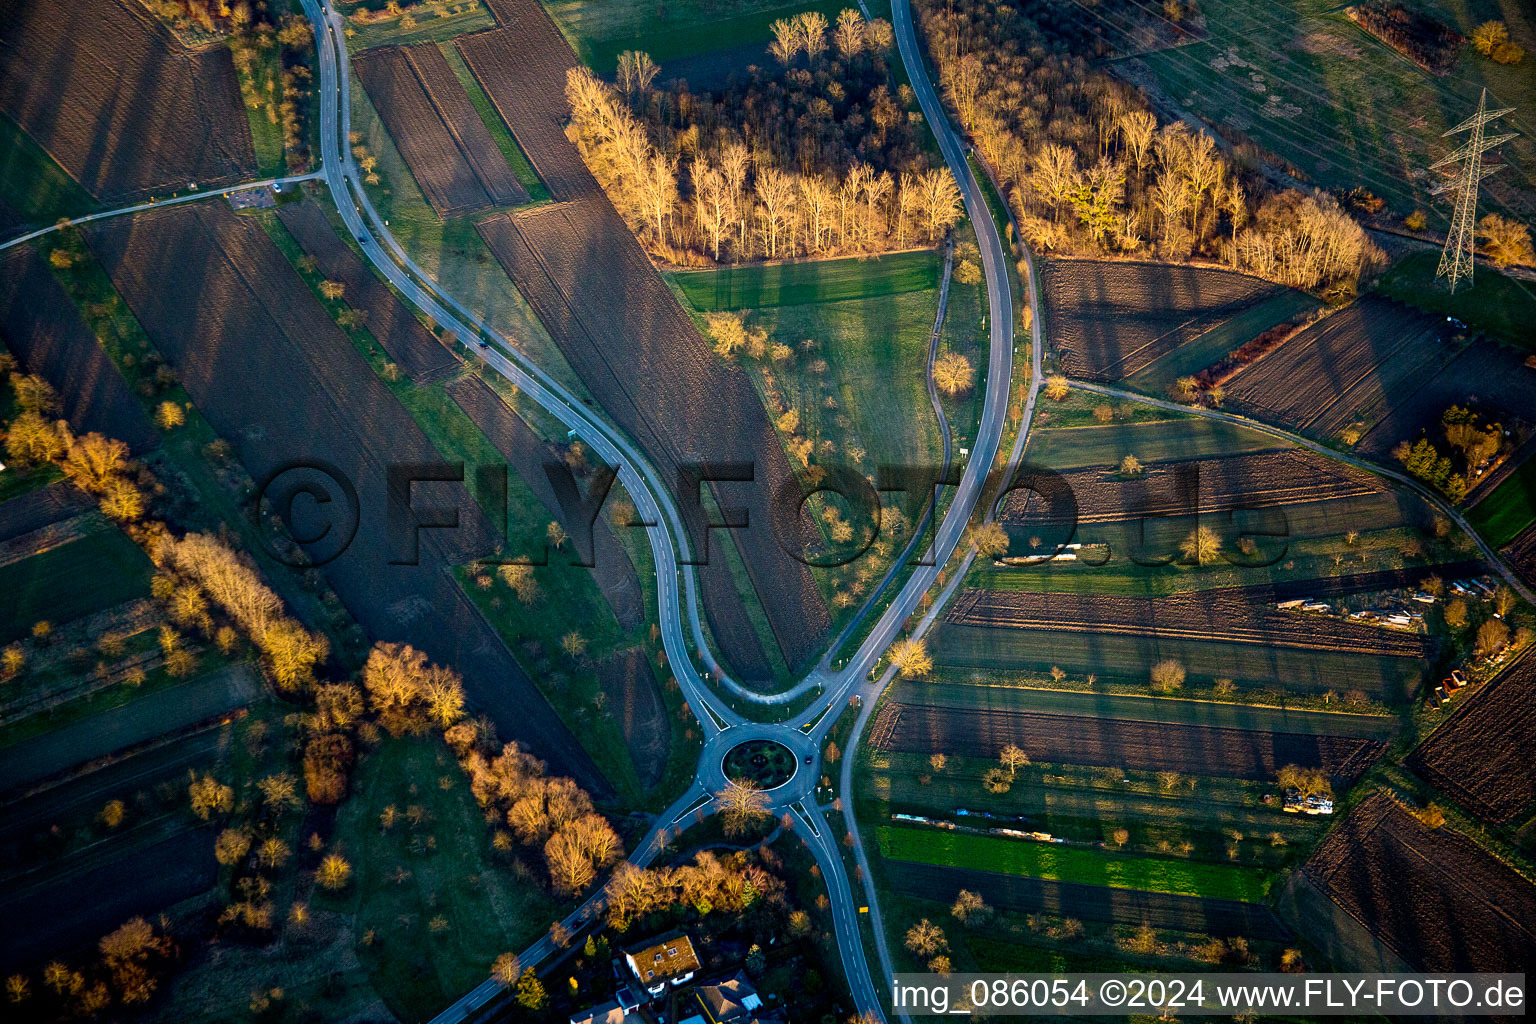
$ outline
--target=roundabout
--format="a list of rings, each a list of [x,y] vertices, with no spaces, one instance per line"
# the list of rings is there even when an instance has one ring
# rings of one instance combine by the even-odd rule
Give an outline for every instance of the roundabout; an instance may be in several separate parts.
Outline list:
[[[722,767],[727,778],[750,783],[760,790],[767,791],[776,789],[792,780],[797,771],[797,763],[794,753],[777,740],[763,739],[751,739],[739,743],[726,752]]]

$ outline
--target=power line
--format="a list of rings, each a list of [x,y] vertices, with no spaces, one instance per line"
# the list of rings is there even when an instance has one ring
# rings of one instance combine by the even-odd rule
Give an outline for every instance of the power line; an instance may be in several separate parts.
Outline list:
[[[1431,165],[1430,170],[1438,170],[1460,163],[1462,168],[1454,180],[1436,188],[1431,194],[1454,193],[1455,205],[1451,228],[1447,237],[1435,278],[1447,277],[1452,295],[1463,276],[1471,284],[1475,267],[1474,252],[1477,191],[1480,180],[1501,169],[1502,165],[1483,168],[1482,154],[1516,137],[1516,132],[1487,137],[1484,130],[1487,125],[1512,112],[1513,108],[1490,110],[1486,108],[1487,92],[1484,88],[1475,114],[1443,134],[1444,138],[1470,131],[1467,142],[1446,157]]]

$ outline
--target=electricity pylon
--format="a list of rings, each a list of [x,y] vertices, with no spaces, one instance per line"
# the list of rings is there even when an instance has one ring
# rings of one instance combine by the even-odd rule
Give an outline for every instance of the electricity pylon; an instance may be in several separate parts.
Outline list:
[[[1501,169],[1502,164],[1483,168],[1482,153],[1516,137],[1516,133],[1485,136],[1485,126],[1515,109],[1486,110],[1486,88],[1484,88],[1476,114],[1444,133],[1442,137],[1449,137],[1470,130],[1471,134],[1466,143],[1441,160],[1431,165],[1430,170],[1438,170],[1457,163],[1462,165],[1455,178],[1433,188],[1431,195],[1452,193],[1455,198],[1453,218],[1435,278],[1447,277],[1452,295],[1462,277],[1470,283],[1473,279],[1477,193],[1479,180]]]

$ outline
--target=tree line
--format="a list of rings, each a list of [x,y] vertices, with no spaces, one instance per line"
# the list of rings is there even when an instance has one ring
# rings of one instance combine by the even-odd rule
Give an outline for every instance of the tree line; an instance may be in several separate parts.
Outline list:
[[[750,68],[748,77],[714,93],[692,94],[682,81],[664,89],[654,87],[659,68],[642,52],[621,55],[616,86],[609,86],[583,67],[570,71],[566,89],[575,140],[586,161],[632,229],[655,255],[683,265],[882,251],[932,243],[963,216],[960,195],[950,172],[922,150],[908,88],[893,97],[887,55],[891,40],[890,25],[847,11],[840,15],[829,42],[825,17],[814,11],[774,24],[779,69]]]
[[[1161,124],[1137,89],[1093,68],[1085,57],[1093,48],[1071,24],[1052,19],[1049,6],[1021,10],[977,0],[938,3],[920,0],[918,6],[929,54],[938,71],[945,99],[1002,186],[1025,242],[1040,250],[1069,254],[1153,255],[1164,260],[1216,259],[1293,287],[1316,288],[1336,281],[1352,281],[1379,261],[1380,253],[1357,224],[1329,196],[1289,190],[1274,194],[1256,174],[1236,166],[1210,135],[1179,122]]]

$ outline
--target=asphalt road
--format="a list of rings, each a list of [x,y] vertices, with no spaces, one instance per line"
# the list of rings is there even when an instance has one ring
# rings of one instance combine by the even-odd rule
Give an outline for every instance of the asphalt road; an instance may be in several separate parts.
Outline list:
[[[920,102],[960,187],[977,232],[989,294],[990,344],[983,407],[972,455],[929,551],[931,557],[909,577],[849,664],[840,672],[806,680],[797,687],[824,686],[823,696],[799,719],[817,726],[803,731],[794,723],[754,724],[724,705],[698,671],[694,658],[719,675],[698,617],[696,580],[692,567],[657,574],[662,639],[673,671],[702,726],[706,741],[695,783],[655,824],[628,859],[646,865],[665,847],[666,836],[714,809],[711,795],[725,784],[720,760],[726,750],[745,739],[770,736],[794,749],[801,769],[791,781],[766,795],[774,811],[788,810],[799,821],[828,886],[841,957],[858,1012],[883,1017],[858,928],[858,907],[836,843],[815,805],[806,800],[819,770],[819,749],[836,716],[830,713],[859,689],[960,542],[999,449],[1005,422],[1013,355],[1012,299],[1004,250],[980,186],[969,169],[963,145],[948,124],[919,55],[907,2],[900,0],[895,7],[898,43]],[[358,184],[359,170],[342,140],[349,134],[350,91],[343,20],[316,0],[302,0],[315,31],[320,67],[322,174],[346,226],[366,257],[406,298],[469,344],[479,344],[484,360],[573,431],[617,471],[638,510],[652,525],[646,533],[658,566],[676,565],[687,538],[665,485],[629,441],[433,281],[397,243]],[[444,1024],[461,1021],[497,994],[501,984],[490,978],[437,1017]],[[599,890],[564,922],[573,933],[599,914],[605,899]],[[532,967],[556,951],[547,936],[523,952],[519,963]],[[889,974],[889,959],[876,921],[882,972]],[[1040,351],[1037,343],[1030,409],[1038,386]]]

